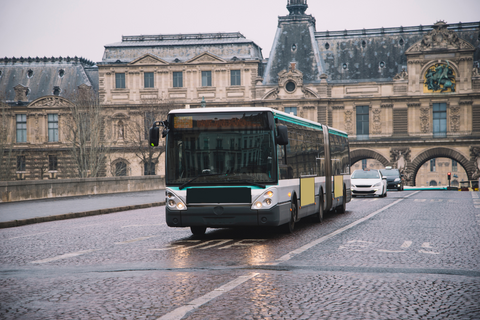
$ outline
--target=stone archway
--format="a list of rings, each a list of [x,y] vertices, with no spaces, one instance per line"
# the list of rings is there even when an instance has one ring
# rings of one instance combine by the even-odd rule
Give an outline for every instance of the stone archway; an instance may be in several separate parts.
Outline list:
[[[430,160],[434,158],[449,158],[454,160],[458,162],[465,170],[467,174],[469,180],[471,180],[475,171],[476,167],[474,163],[466,158],[466,157],[457,151],[448,148],[442,147],[438,147],[436,148],[428,149],[417,156],[412,162],[408,164],[408,168],[406,170],[406,180],[409,181],[409,185],[414,186],[416,178],[417,173],[420,168],[425,162]]]
[[[383,164],[381,165],[387,166],[391,165],[390,161],[382,155],[379,153],[373,150],[367,149],[357,149],[350,152],[350,164],[351,166],[358,161],[364,159],[374,159]]]

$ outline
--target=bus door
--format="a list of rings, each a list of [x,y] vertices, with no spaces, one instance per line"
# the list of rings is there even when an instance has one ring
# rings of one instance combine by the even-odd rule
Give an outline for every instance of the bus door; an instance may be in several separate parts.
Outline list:
[[[326,201],[326,205],[325,210],[327,211],[332,208],[332,168],[330,159],[331,159],[330,149],[329,142],[329,134],[327,126],[323,125],[324,148],[325,156],[325,187]]]

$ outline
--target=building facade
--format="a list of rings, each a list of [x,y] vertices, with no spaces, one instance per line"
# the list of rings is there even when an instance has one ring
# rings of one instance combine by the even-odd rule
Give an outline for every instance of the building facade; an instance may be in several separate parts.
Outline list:
[[[323,123],[345,131],[349,134],[352,165],[363,159],[375,160],[383,166],[389,165],[401,169],[408,185],[444,182],[423,174],[422,168],[436,158],[439,163],[464,170],[466,180],[480,177],[480,22],[450,24],[440,21],[432,25],[409,27],[332,31],[316,31],[316,19],[307,13],[307,0],[287,0],[288,15],[279,17],[277,30],[269,58],[264,60],[261,47],[237,33],[122,36],[122,42],[106,45],[103,59],[94,66],[84,64],[84,75],[72,75],[72,83],[91,87],[96,90],[103,114],[104,138],[109,147],[105,161],[104,175],[130,175],[163,174],[163,148],[153,151],[146,146],[147,130],[154,120],[162,119],[171,108],[198,108],[204,102],[210,107],[246,106],[269,107]],[[39,90],[38,102],[32,95],[20,98],[28,84],[28,63],[2,59],[0,63],[0,89],[7,94],[11,123],[21,127],[24,123],[21,117],[14,121],[11,114],[27,114],[27,145],[34,144],[52,151],[60,146],[47,144],[48,104],[38,104],[41,99],[60,99],[65,89],[54,90],[53,76],[48,77],[51,88]],[[25,66],[22,77],[5,77],[12,65]],[[23,109],[16,105],[14,94],[17,90]],[[36,118],[42,117],[43,127],[37,125]],[[39,140],[36,129],[46,135]],[[38,116],[30,112],[36,108]]]

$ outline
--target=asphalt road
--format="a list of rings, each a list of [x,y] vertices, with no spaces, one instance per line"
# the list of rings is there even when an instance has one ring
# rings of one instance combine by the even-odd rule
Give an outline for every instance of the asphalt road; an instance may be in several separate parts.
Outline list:
[[[208,229],[205,238],[192,237],[189,228],[168,228],[165,223],[163,206],[82,218],[28,225],[0,230],[0,319],[325,319],[480,319],[480,205],[479,192],[431,191],[416,191],[400,192],[388,191],[388,198],[356,198],[348,205],[346,214],[328,213],[322,225],[305,218],[298,223],[294,234],[284,235],[273,229]]]

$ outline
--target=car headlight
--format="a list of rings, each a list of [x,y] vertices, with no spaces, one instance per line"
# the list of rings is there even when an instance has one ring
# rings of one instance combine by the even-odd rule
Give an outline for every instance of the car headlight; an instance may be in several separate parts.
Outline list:
[[[378,187],[382,185],[382,182],[379,182],[375,184],[374,183],[374,187]]]
[[[400,181],[400,178],[397,178],[393,181],[398,182]]]

